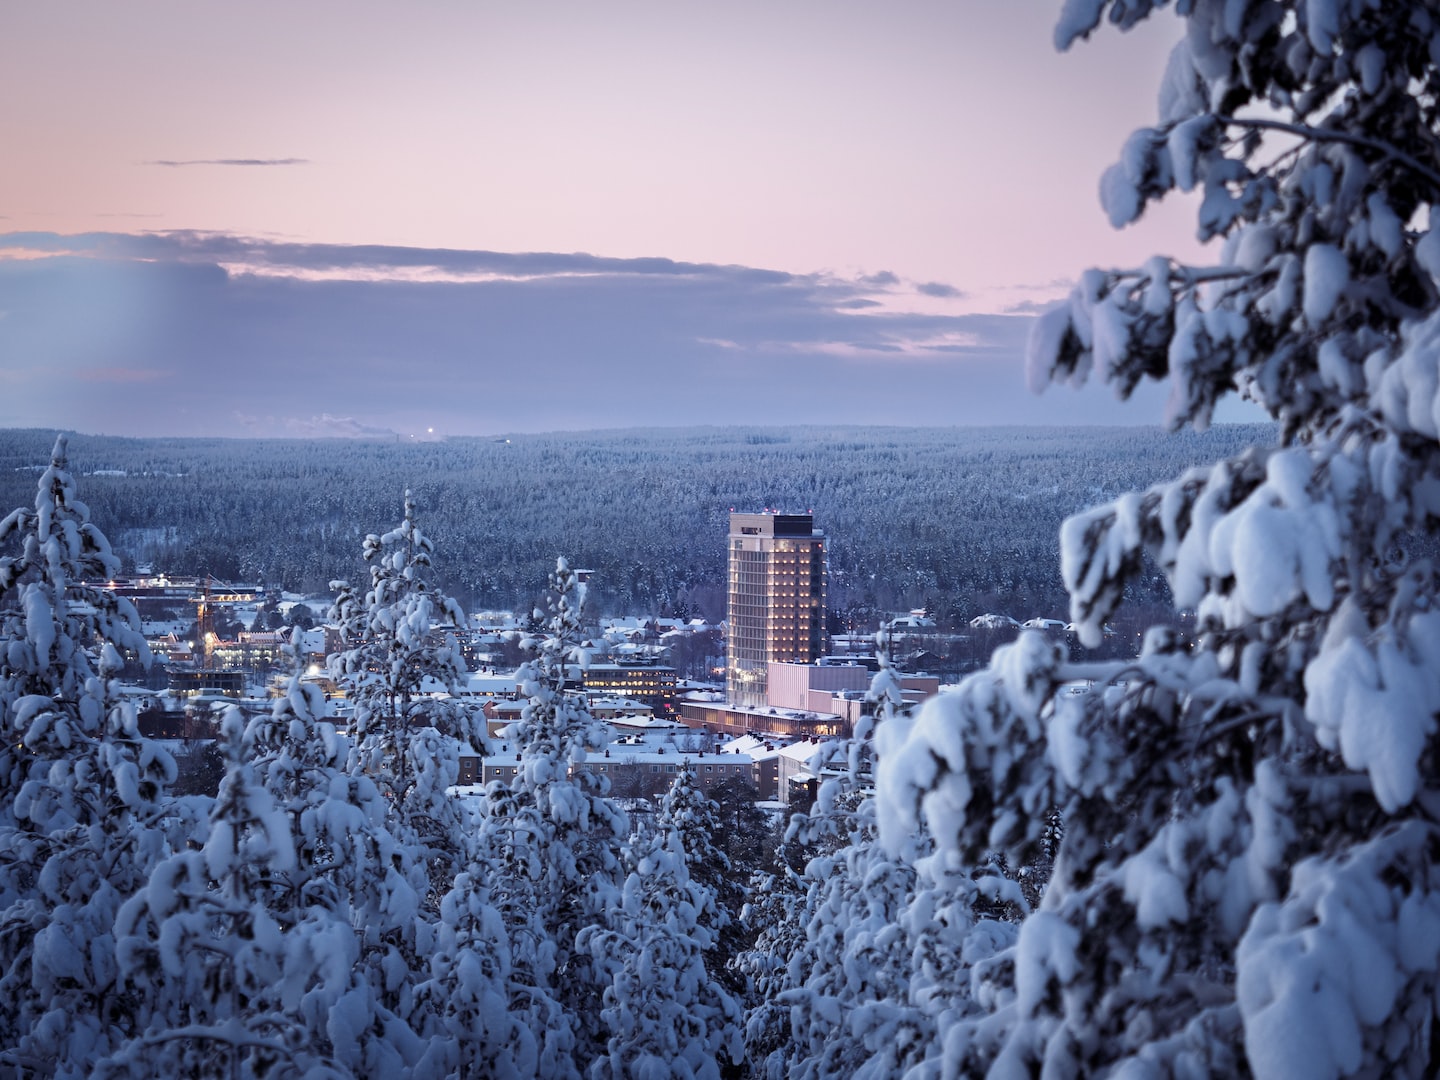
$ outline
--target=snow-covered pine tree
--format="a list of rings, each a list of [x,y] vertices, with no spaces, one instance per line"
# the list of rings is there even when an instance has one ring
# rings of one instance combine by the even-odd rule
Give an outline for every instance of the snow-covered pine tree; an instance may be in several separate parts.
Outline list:
[[[318,686],[303,679],[299,658],[292,653],[297,669],[269,712],[252,719],[245,732],[244,747],[256,779],[288,821],[294,856],[287,868],[273,870],[267,910],[287,939],[287,970],[280,1000],[307,1027],[317,1052],[327,1053],[356,1076],[372,1074],[391,1060],[392,1043],[416,1053],[421,1042],[404,1032],[401,1021],[383,1006],[368,967],[356,967],[363,941],[378,929],[413,917],[417,894],[401,872],[412,860],[386,826],[386,805],[370,776],[346,771],[349,743],[323,716],[328,707]],[[395,977],[399,954],[386,953],[390,979]],[[378,938],[367,943],[372,953],[381,946]]]
[[[707,791],[696,784],[692,765],[687,762],[667,792],[661,806],[658,823],[662,828],[669,824],[678,831],[691,881],[708,892],[713,900],[714,912],[705,921],[712,939],[705,952],[706,969],[737,1001],[743,993],[744,982],[731,969],[731,961],[749,946],[748,934],[740,921],[746,898],[744,878],[737,876],[730,858],[722,846],[733,838],[727,836],[720,807]],[[745,809],[754,810],[753,804]]]
[[[602,1015],[608,1035],[604,1054],[590,1063],[590,1077],[656,1080],[677,1076],[719,1079],[722,1067],[738,1065],[743,1057],[740,1007],[706,961],[716,946],[722,916],[712,888],[692,876],[691,868],[707,856],[714,867],[717,854],[707,833],[714,821],[713,805],[695,785],[692,771],[683,767],[664,798],[653,835],[637,839],[626,852],[629,869],[619,903],[604,913],[604,924],[588,926],[577,937],[577,949],[590,952],[594,964],[608,978]]]
[[[289,824],[243,759],[243,719],[233,705],[220,722],[228,766],[209,818],[208,835],[196,839],[195,849],[177,852],[156,865],[146,886],[123,903],[115,921],[121,986],[141,1000],[136,1010],[142,1026],[124,1046],[97,1064],[96,1077],[333,1077],[342,1075],[317,1044],[316,1033],[283,1006],[282,989],[290,979],[289,961],[298,956],[308,966],[294,929],[288,935],[270,914],[276,890],[286,887],[279,875],[295,863]]]
[[[490,782],[482,805],[477,842],[477,871],[482,868],[490,885],[488,898],[500,917],[508,947],[506,995],[510,1010],[522,1033],[528,1033],[534,1042],[533,1052],[528,1046],[517,1047],[514,1056],[519,1076],[556,1077],[579,1075],[574,1058],[575,1037],[570,1019],[555,990],[557,950],[547,928],[546,911],[535,903],[536,883],[544,879],[544,855],[551,830],[535,805],[517,794],[503,781]]]
[[[780,998],[789,1011],[790,1039],[784,1050],[786,1077],[813,1078],[853,1073],[877,1053],[890,1065],[905,1059],[913,1042],[927,1035],[908,998],[909,952],[898,918],[914,890],[914,849],[895,857],[875,843],[874,804],[870,789],[874,761],[873,716],[862,717],[847,747],[847,772],[826,779],[810,814],[796,816],[791,829],[801,839],[808,833],[835,837],[806,864],[807,895],[801,922],[804,936],[788,959],[789,985]],[[877,651],[882,663],[868,694],[872,707],[879,706],[881,724],[892,722],[901,707],[899,688],[883,644]],[[922,830],[915,831],[917,846],[927,842]],[[877,1075],[896,1075],[893,1066]]]
[[[1281,440],[1071,519],[1062,532],[1062,569],[1083,640],[1093,644],[1147,555],[1167,574],[1177,607],[1194,613],[1193,641],[1156,629],[1132,663],[1074,663],[1036,635],[998,651],[988,670],[924,708],[903,744],[880,759],[881,834],[897,845],[920,820],[961,864],[997,849],[1023,865],[1043,841],[1052,806],[1065,823],[1050,884],[1009,956],[976,981],[990,1015],[956,1020],[929,1070],[950,1074],[1432,1076],[1439,1056],[1434,1004],[1440,984],[1440,791],[1434,784],[1440,660],[1435,544],[1440,498],[1440,12],[1435,4],[1380,0],[1198,1],[1179,6],[1186,23],[1161,89],[1159,125],[1136,132],[1102,182],[1102,202],[1118,226],[1170,190],[1201,190],[1200,235],[1222,239],[1218,265],[1193,269],[1160,257],[1133,271],[1089,271],[1064,306],[1039,321],[1028,359],[1033,382],[1080,380],[1095,367],[1123,393],[1147,377],[1170,379],[1169,423],[1205,425],[1222,396],[1237,390],[1280,422]],[[1125,28],[1153,13],[1151,0],[1069,0],[1056,39],[1065,47],[1107,18]]]
[[[752,884],[757,874],[768,873],[773,864],[774,847],[778,839],[775,822],[758,803],[759,791],[749,780],[731,773],[703,790],[714,809],[715,825],[709,835],[717,858],[706,856],[692,860],[692,875],[715,891],[717,905],[722,910],[717,944],[707,963],[737,1001],[750,1002],[750,981],[737,962],[754,946],[757,929],[746,915],[752,900]]]
[[[506,926],[499,911],[490,901],[487,883],[490,868],[479,862],[472,871],[460,873],[442,902],[436,940],[428,959],[429,979],[420,983],[415,991],[417,1028],[428,1040],[428,1050],[416,1067],[417,1076],[480,1076],[511,1080],[554,1075],[541,1067],[546,1030],[534,1031],[510,1010],[511,968]],[[532,1003],[523,1018],[534,1021],[538,1014]]]
[[[732,960],[732,969],[745,984],[743,1002],[745,1009],[744,1052],[749,1074],[769,1080],[783,1080],[786,1052],[791,1040],[788,1006],[782,1002],[784,993],[791,987],[788,960],[803,946],[807,882],[793,869],[787,843],[783,840],[776,848],[771,869],[754,872],[749,883],[749,899],[742,912],[742,920],[752,936],[751,945]]]
[[[350,923],[351,912],[366,903],[356,897],[370,891],[361,879],[370,866],[392,864],[394,840],[384,827],[385,804],[372,780],[367,775],[352,776],[346,769],[350,743],[323,716],[327,707],[321,687],[305,680],[294,650],[287,646],[286,653],[296,668],[282,694],[274,699],[270,711],[253,717],[245,732],[245,749],[256,778],[291,824],[294,860],[285,873],[289,896],[275,914],[282,927],[297,922],[305,912],[324,907]]]
[[[520,746],[520,767],[510,790],[491,788],[483,833],[487,851],[494,853],[497,876],[491,891],[498,908],[521,922],[509,926],[513,965],[511,1004],[535,1032],[553,1021],[552,1006],[558,1002],[574,1041],[567,1055],[558,1040],[549,1043],[550,1067],[576,1075],[604,1050],[606,1036],[600,1013],[606,979],[596,970],[590,953],[576,949],[576,937],[584,927],[601,924],[604,912],[618,903],[623,872],[621,845],[629,830],[625,813],[608,795],[608,777],[583,767],[589,753],[602,748],[608,738],[605,725],[593,719],[583,696],[565,692],[567,668],[589,662],[581,641],[584,588],[562,558],[550,582],[548,634],[526,643],[537,655],[521,668],[520,680],[529,700],[507,737]]]
[[[694,888],[709,895],[700,921],[710,940],[706,948],[706,966],[712,977],[724,982],[724,970],[733,954],[727,947],[727,931],[731,930],[743,905],[744,890],[735,879],[730,858],[720,846],[724,838],[719,806],[697,782],[693,767],[687,760],[664,797],[657,820],[660,829],[674,829],[684,854],[687,871]]]
[[[114,993],[115,961],[114,915],[121,902],[141,884],[164,849],[162,792],[175,770],[169,753],[139,736],[133,709],[118,696],[114,679],[127,652],[149,661],[135,608],[103,585],[121,569],[106,539],[75,495],[64,436],[58,437],[49,467],[41,473],[34,507],[16,509],[0,526],[0,685],[0,1006],[0,1064],[34,1076],[80,1074],[129,1030],[128,1002]]]
[[[344,684],[353,707],[348,768],[351,777],[372,779],[386,808],[385,829],[395,842],[384,872],[382,901],[360,914],[361,962],[369,971],[366,981],[398,1031],[415,1006],[413,993],[435,944],[441,901],[474,856],[474,825],[464,804],[447,791],[458,781],[460,746],[487,750],[483,715],[470,703],[454,696],[467,672],[452,630],[465,624],[462,609],[431,582],[433,545],[416,523],[414,502],[406,491],[404,519],[392,532],[365,537],[363,555],[370,568],[370,588],[361,596],[344,581],[331,583],[337,595],[331,613],[346,647],[329,658],[330,672]]]
[[[802,934],[789,951],[785,985],[771,1004],[788,1010],[788,1035],[767,1061],[767,1075],[813,1078],[841,1075],[881,1080],[900,1075],[926,1057],[946,1018],[978,1011],[968,997],[967,970],[1013,938],[1013,927],[975,916],[975,902],[982,893],[1019,895],[1014,885],[990,874],[977,881],[953,863],[935,857],[933,840],[922,826],[891,852],[876,842],[876,807],[871,784],[877,742],[903,740],[909,717],[883,641],[877,650],[882,662],[868,695],[876,715],[863,718],[849,744],[847,773],[827,780],[813,814],[795,821],[796,839],[817,828],[843,842],[822,845],[806,866],[807,893],[798,921]]]
[[[806,811],[791,814],[769,870],[753,874],[743,920],[754,936],[752,945],[732,961],[734,970],[746,981],[745,1059],[752,1074],[778,1080],[802,1063],[811,1048],[804,1045],[805,1009],[816,1000],[805,995],[804,986],[818,960],[811,936],[817,912],[843,863],[843,853],[861,838],[859,820],[871,759],[863,745],[869,734],[868,719],[844,746],[845,770],[822,781],[814,804]],[[834,1024],[840,1013],[827,1007],[828,1022]],[[832,761],[838,756],[832,746],[822,752]]]
[[[330,614],[339,627],[345,648],[328,659],[332,675],[344,684],[353,707],[349,771],[371,775],[392,809],[391,829],[404,844],[412,845],[428,873],[430,900],[435,904],[468,860],[470,825],[460,802],[446,793],[458,780],[460,746],[467,746],[481,753],[488,749],[484,721],[477,707],[456,697],[468,673],[452,630],[464,627],[465,617],[458,604],[432,583],[433,544],[417,525],[413,498],[406,491],[401,525],[382,536],[367,535],[361,552],[370,569],[370,588],[361,596],[345,581],[332,582],[337,597]]]

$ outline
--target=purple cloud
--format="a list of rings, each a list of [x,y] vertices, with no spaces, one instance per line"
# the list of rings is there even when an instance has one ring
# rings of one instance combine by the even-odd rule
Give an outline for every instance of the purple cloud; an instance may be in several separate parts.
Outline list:
[[[117,434],[424,435],[429,429],[456,434],[700,423],[787,423],[983,424],[1039,422],[1151,423],[1159,403],[1123,407],[1089,388],[1083,408],[1064,390],[1035,399],[1024,390],[1021,358],[1031,318],[1012,314],[919,314],[867,307],[894,274],[858,279],[646,258],[281,243],[217,234],[0,233],[0,290],[8,316],[0,321],[0,357],[25,358],[25,394],[0,395],[0,426],[50,426]],[[414,276],[421,269],[444,271],[441,279]]]
[[[169,159],[160,159],[143,162],[142,164],[167,167],[206,166],[238,166],[242,167],[263,166],[286,166],[310,164],[309,159],[294,157],[284,158],[238,158],[177,160]]]
[[[939,282],[917,284],[917,291],[924,295],[937,298],[958,298],[963,295],[960,290],[948,284]]]

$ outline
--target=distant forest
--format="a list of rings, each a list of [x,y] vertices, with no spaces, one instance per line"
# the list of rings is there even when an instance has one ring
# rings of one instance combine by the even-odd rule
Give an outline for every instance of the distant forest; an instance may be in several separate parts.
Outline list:
[[[1248,425],[1170,434],[1154,428],[900,428],[844,427],[644,429],[411,442],[342,440],[142,439],[73,435],[69,458],[83,499],[129,569],[146,563],[166,572],[265,582],[308,594],[324,593],[334,577],[361,579],[361,539],[400,521],[404,489],[414,492],[423,528],[436,540],[439,580],[470,609],[525,607],[538,600],[558,554],[592,571],[592,611],[723,616],[728,510],[812,511],[830,541],[830,606],[836,623],[864,622],[878,612],[930,607],[943,627],[991,610],[1017,617],[1064,617],[1068,605],[1058,571],[1058,528],[1064,516],[1275,438],[1270,426]],[[0,429],[0,512],[34,500],[35,470],[47,462],[55,431]],[[1152,573],[1136,600],[1163,601],[1165,585]]]

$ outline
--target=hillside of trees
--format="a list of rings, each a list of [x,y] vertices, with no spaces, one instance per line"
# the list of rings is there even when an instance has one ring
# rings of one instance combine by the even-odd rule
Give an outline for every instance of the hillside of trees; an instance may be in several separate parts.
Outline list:
[[[452,439],[429,443],[346,440],[133,439],[79,435],[70,438],[71,467],[127,569],[144,562],[174,574],[210,572],[224,579],[273,582],[295,591],[324,594],[329,580],[353,574],[364,532],[393,514],[404,490],[410,490],[442,552],[445,585],[467,608],[531,606],[559,553],[592,570],[592,608],[617,613],[690,613],[723,617],[727,514],[735,509],[812,510],[830,541],[830,606],[837,612],[933,607],[942,626],[994,609],[1016,617],[1063,616],[1068,604],[1058,570],[1058,529],[1065,516],[1200,464],[1274,441],[1270,427],[1256,424],[1169,435],[1156,428],[1030,428],[922,429],[850,427],[656,429]],[[48,462],[54,431],[4,429],[0,434],[0,505],[20,505],[30,499],[36,475]],[[1158,572],[1131,585],[1141,598],[1164,599],[1165,587]]]
[[[333,612],[342,642],[327,664],[355,707],[344,733],[335,729],[323,691],[296,672],[268,711],[247,717],[233,704],[217,712],[223,770],[216,793],[181,794],[170,748],[142,737],[117,675],[127,658],[150,659],[133,605],[102,584],[120,570],[107,539],[76,495],[62,436],[30,502],[0,519],[0,860],[0,1077],[209,1078],[483,1077],[720,1076],[720,1063],[743,1061],[742,1006],[724,973],[747,939],[733,928],[744,893],[723,881],[733,870],[719,837],[719,809],[683,767],[648,821],[631,822],[603,773],[570,767],[609,738],[578,697],[563,692],[568,668],[583,658],[579,637],[584,588],[561,559],[550,577],[549,622],[521,673],[530,700],[509,732],[521,764],[513,781],[457,794],[460,749],[494,750],[480,705],[455,696],[466,672],[453,632],[465,615],[431,580],[433,547],[407,498],[399,526],[363,541],[368,586],[338,583]],[[750,804],[745,832],[752,836],[764,817]],[[453,692],[439,699],[424,687],[434,680]]]

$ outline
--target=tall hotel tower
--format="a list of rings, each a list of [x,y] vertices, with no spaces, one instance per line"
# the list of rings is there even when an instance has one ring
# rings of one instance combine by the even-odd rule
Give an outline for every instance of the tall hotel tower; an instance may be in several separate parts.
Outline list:
[[[730,513],[729,554],[727,664],[727,699],[730,706],[752,707],[766,705],[768,663],[772,661],[813,662],[825,653],[825,615],[827,567],[824,534],[814,531],[812,515]]]

